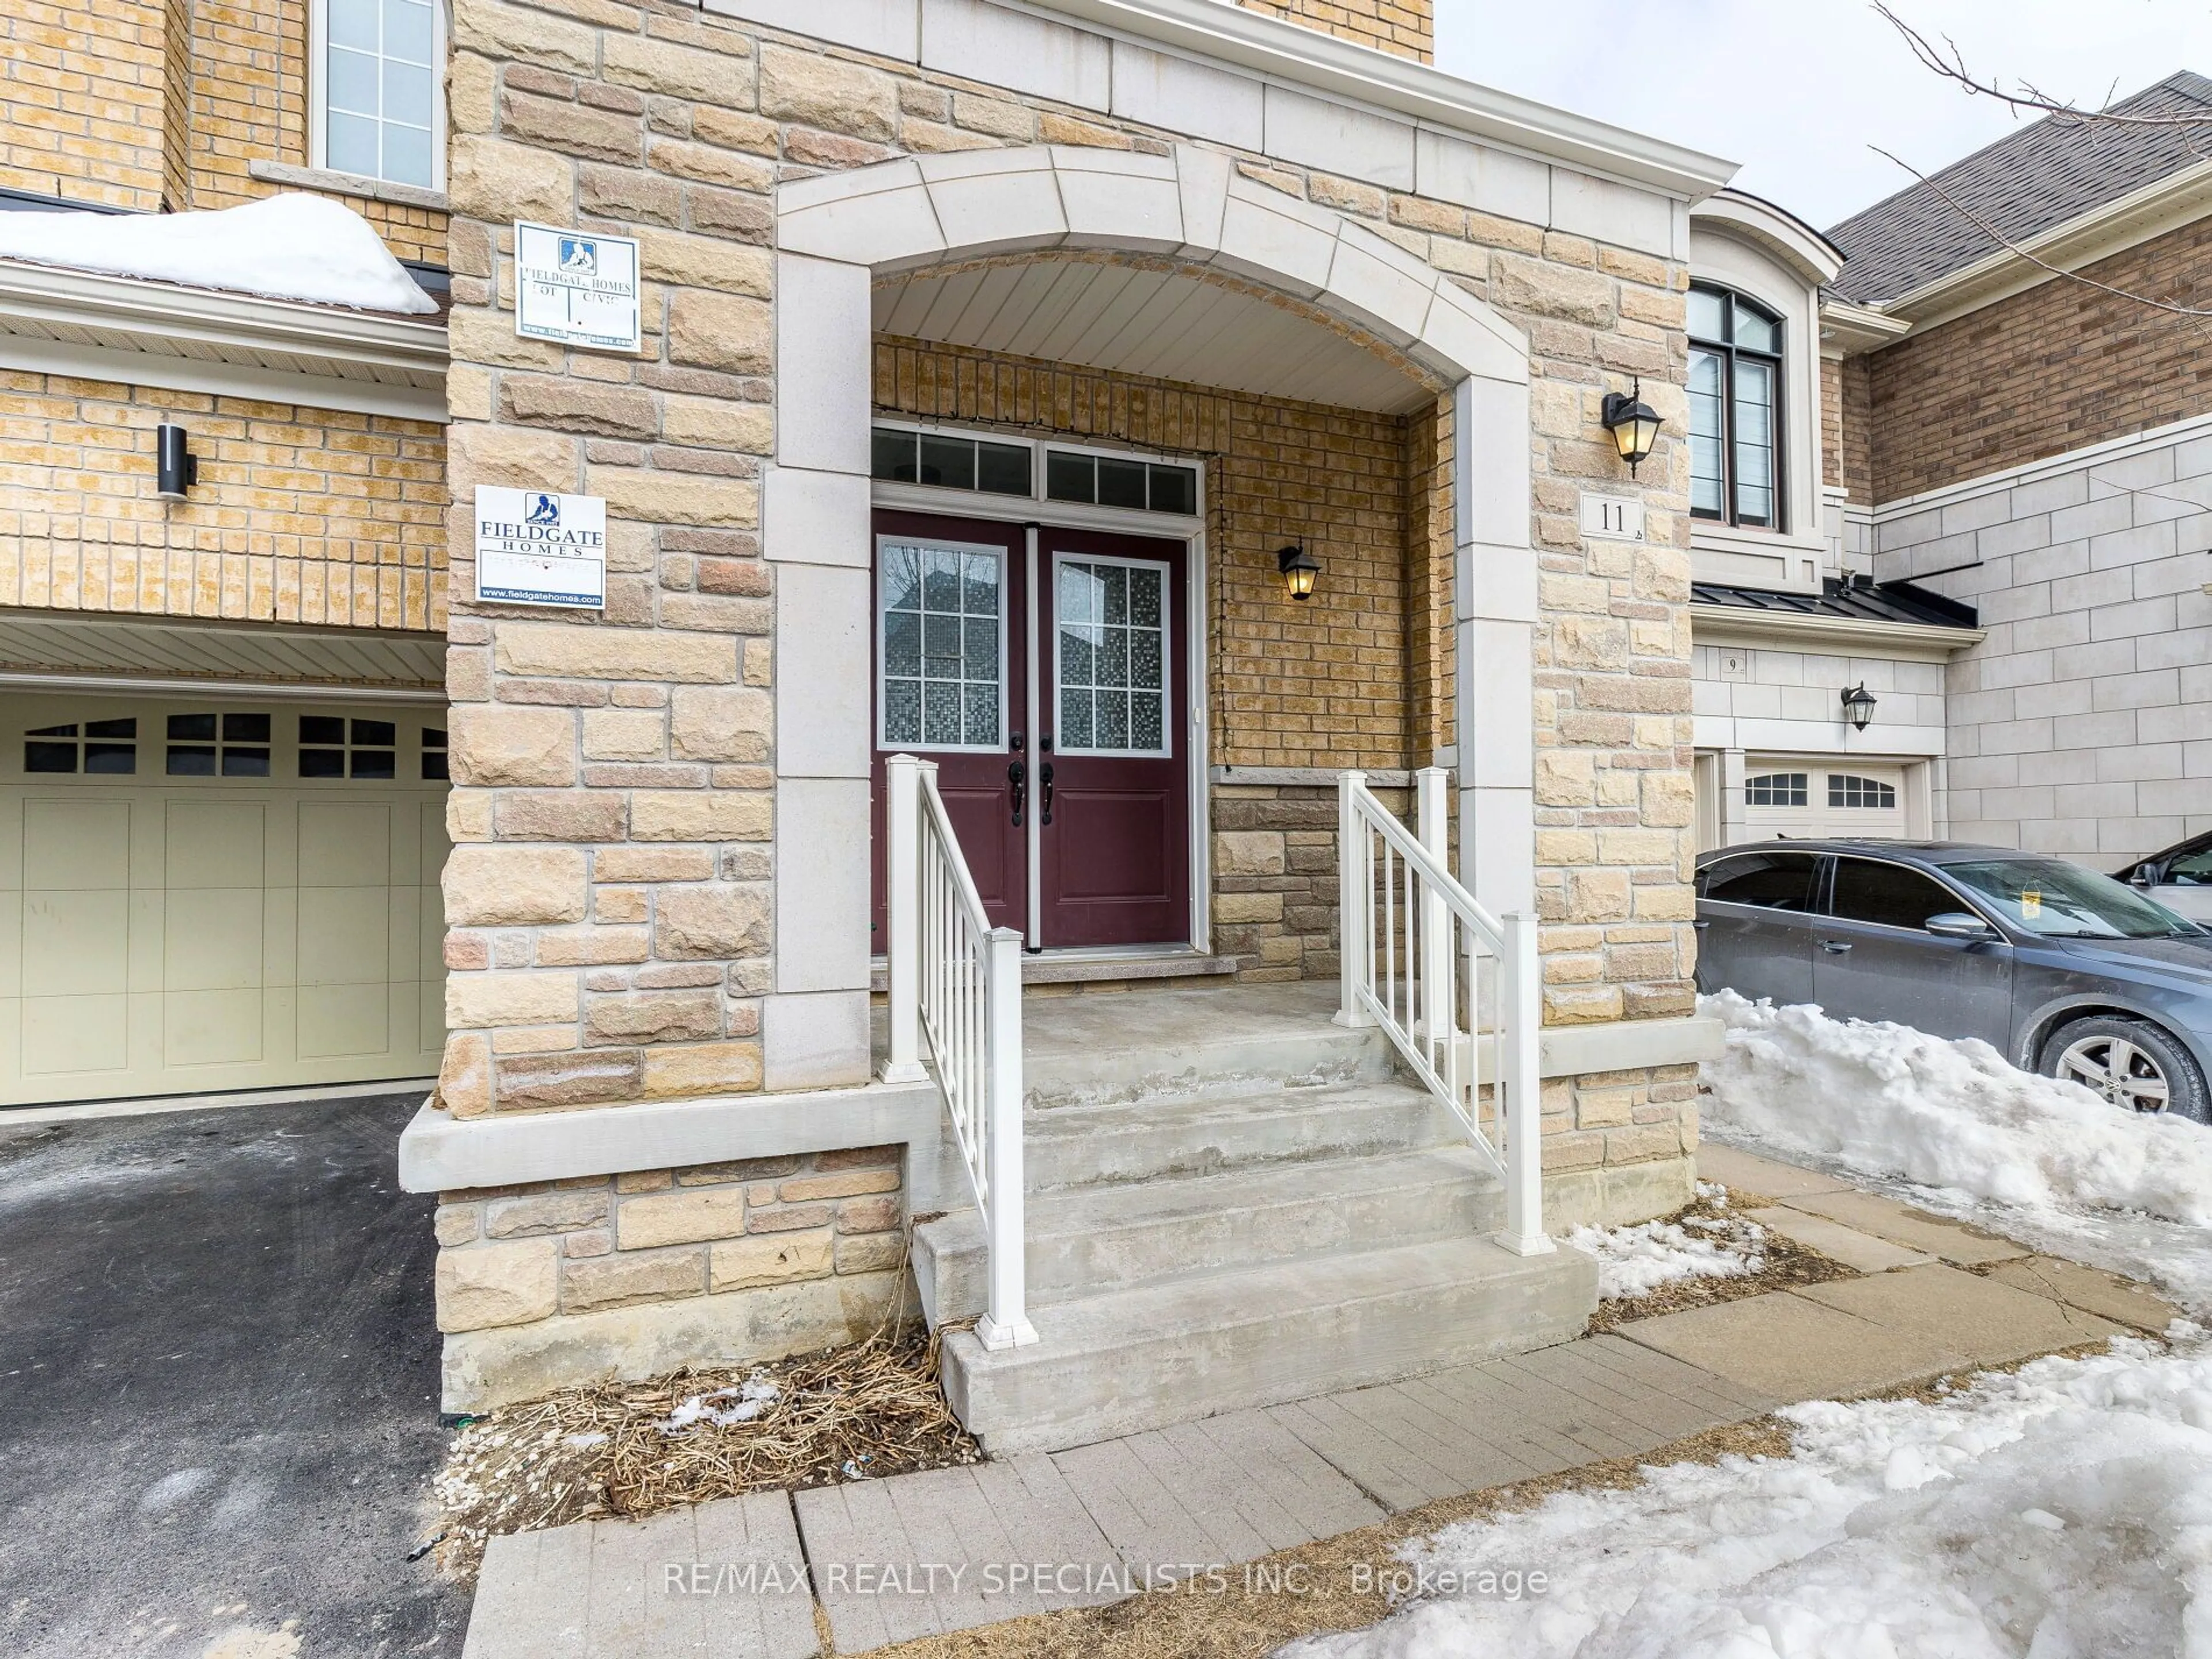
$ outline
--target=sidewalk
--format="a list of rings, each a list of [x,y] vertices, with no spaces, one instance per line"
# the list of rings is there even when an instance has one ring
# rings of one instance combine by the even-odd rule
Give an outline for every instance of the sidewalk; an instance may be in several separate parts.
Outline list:
[[[1352,1390],[1056,1453],[787,1494],[760,1492],[638,1522],[602,1521],[491,1540],[463,1659],[805,1659],[826,1650],[846,1654],[1057,1608],[1101,1606],[1173,1577],[1227,1568],[1362,1528],[1438,1499],[1652,1451],[1704,1431],[1759,1419],[1785,1402],[1873,1394],[2136,1331],[2163,1332],[2174,1310],[2128,1282],[1913,1210],[1819,1175],[1708,1144],[1700,1172],[1759,1205],[1754,1218],[1861,1274],[1630,1322],[1611,1334],[1383,1387]]]

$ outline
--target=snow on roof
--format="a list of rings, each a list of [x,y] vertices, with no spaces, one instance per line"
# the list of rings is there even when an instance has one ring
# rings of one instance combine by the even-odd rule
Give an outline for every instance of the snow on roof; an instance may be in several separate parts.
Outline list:
[[[70,211],[0,213],[0,258],[146,279],[386,313],[434,314],[437,305],[414,282],[363,218],[338,202],[305,194],[282,194],[232,209],[170,215],[110,215]]]

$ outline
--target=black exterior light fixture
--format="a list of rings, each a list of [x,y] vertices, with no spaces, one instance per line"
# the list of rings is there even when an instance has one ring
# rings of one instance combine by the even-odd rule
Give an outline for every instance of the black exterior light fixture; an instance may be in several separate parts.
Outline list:
[[[1296,600],[1305,601],[1314,592],[1322,567],[1320,561],[1300,544],[1284,546],[1278,551],[1278,566],[1289,596]]]
[[[1652,453],[1663,422],[1640,397],[1640,377],[1637,377],[1631,393],[1608,392],[1603,398],[1600,422],[1612,434],[1620,457],[1630,465],[1632,477],[1639,464]]]
[[[1863,732],[1871,722],[1877,701],[1875,696],[1868,691],[1863,684],[1841,692],[1841,702],[1844,717],[1855,731]]]
[[[198,458],[188,450],[186,429],[179,424],[161,422],[157,428],[157,497],[164,501],[182,501],[198,481]]]

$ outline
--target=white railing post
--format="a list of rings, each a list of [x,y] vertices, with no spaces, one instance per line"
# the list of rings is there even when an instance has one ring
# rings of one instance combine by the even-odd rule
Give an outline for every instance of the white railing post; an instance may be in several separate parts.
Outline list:
[[[920,1081],[927,1076],[921,1063],[919,1035],[922,974],[920,762],[912,755],[898,754],[886,759],[885,840],[886,957],[888,973],[889,1054],[878,1075],[885,1084]]]
[[[1531,911],[1508,913],[1499,919],[1502,939],[1498,1060],[1494,1086],[1504,1092],[1503,1109],[1498,1117],[1504,1136],[1506,1223],[1498,1242],[1506,1249],[1523,1256],[1548,1253],[1555,1248],[1543,1229],[1540,1040],[1541,1010],[1536,916]]]
[[[1448,907],[1441,888],[1425,879],[1421,884],[1423,897],[1419,921],[1422,1005],[1419,1013],[1431,1052],[1445,1060],[1454,1036],[1455,1012],[1451,1006],[1449,976],[1450,928]],[[1445,793],[1446,772],[1433,765],[1415,772],[1415,830],[1418,840],[1440,869],[1449,869]]]
[[[1003,927],[989,933],[987,987],[988,1075],[986,1141],[989,1279],[988,1311],[977,1322],[977,1337],[987,1350],[998,1350],[1035,1343],[1039,1338],[1025,1313],[1025,1246],[1021,982],[1023,935]]]
[[[1375,1024],[1360,995],[1371,950],[1370,917],[1372,896],[1367,856],[1367,832],[1358,811],[1358,797],[1366,782],[1364,771],[1346,771],[1340,774],[1339,848],[1340,918],[1340,1007],[1334,1022],[1349,1027],[1364,1027]]]

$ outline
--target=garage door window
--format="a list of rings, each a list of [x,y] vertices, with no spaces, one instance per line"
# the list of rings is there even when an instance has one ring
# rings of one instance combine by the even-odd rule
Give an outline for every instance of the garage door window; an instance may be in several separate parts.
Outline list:
[[[270,715],[265,713],[204,714],[170,714],[167,720],[166,774],[172,776],[210,776],[267,778],[270,774]]]
[[[327,716],[301,715],[299,723],[299,775],[303,779],[365,779],[387,781],[396,778],[396,725],[392,721]]]
[[[1827,779],[1827,805],[1838,809],[1893,810],[1897,805],[1897,793],[1894,786],[1879,780],[1848,775],[1830,774]]]
[[[425,726],[422,731],[421,778],[425,781],[444,781],[449,778],[449,768],[447,730]]]
[[[1808,802],[1808,774],[1801,771],[1757,775],[1747,780],[1747,805],[1761,806],[1803,807]]]
[[[26,732],[23,768],[27,773],[131,775],[136,772],[136,718],[125,718],[49,726]]]

